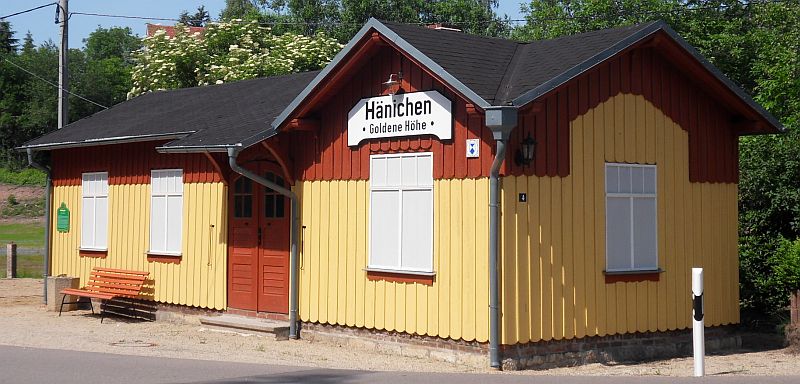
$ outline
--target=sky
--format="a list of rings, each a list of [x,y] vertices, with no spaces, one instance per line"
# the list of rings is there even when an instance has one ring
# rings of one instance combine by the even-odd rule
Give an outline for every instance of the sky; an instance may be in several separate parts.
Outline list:
[[[69,0],[69,12],[77,12],[162,18],[176,18],[184,9],[191,13],[203,4],[213,20],[217,18],[225,4],[223,0],[80,0]],[[84,45],[83,40],[99,26],[106,28],[114,26],[130,27],[134,34],[144,36],[146,32],[145,23],[162,24],[174,24],[171,20],[151,20],[116,18],[75,14],[69,19],[69,48],[80,48]],[[56,6],[52,5],[41,9],[24,14],[8,18],[16,37],[21,40],[29,30],[37,45],[49,39],[58,42],[59,30],[58,25],[54,23]],[[45,4],[52,0],[0,0],[0,17]],[[521,19],[519,8],[520,0],[500,0],[496,12],[500,15],[507,15],[512,19]]]

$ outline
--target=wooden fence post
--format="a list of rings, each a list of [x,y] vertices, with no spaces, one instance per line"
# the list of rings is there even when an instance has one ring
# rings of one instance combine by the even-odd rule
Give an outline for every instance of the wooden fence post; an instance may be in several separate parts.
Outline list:
[[[800,290],[797,290],[790,293],[790,324],[796,325],[800,325]]]
[[[16,272],[17,262],[17,244],[12,242],[7,244],[7,258],[6,263],[7,269],[6,278],[16,278],[17,274]]]

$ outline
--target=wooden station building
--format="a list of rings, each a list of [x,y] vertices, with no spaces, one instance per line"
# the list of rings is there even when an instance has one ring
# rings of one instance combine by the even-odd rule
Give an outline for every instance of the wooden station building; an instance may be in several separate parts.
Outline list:
[[[691,327],[690,267],[705,267],[706,324],[712,328],[739,322],[737,225],[738,136],[780,132],[780,124],[661,21],[527,43],[371,20],[322,71],[144,94],[24,144],[29,153],[48,152],[51,171],[50,274],[87,277],[94,266],[150,271],[153,282],[144,300],[244,314],[283,314],[292,320],[292,336],[298,336],[297,325],[369,330],[489,350],[492,366],[522,367],[533,363],[526,356],[552,352],[602,350],[604,340],[636,340],[680,334]]]

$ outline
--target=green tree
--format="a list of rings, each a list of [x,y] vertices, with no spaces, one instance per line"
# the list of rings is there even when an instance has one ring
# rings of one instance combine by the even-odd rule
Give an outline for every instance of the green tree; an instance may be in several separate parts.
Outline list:
[[[129,27],[116,27],[106,28],[98,27],[95,31],[90,34],[88,38],[83,40],[85,47],[85,52],[88,60],[93,61],[97,61],[112,58],[117,58],[129,64],[133,64],[132,57],[132,53],[142,47],[142,43],[140,38],[134,35]]]
[[[223,21],[230,21],[236,19],[240,19],[245,20],[258,15],[259,9],[258,2],[253,0],[225,0],[225,6],[218,17]]]
[[[11,28],[10,22],[5,21],[0,21],[0,53],[10,53],[16,51],[16,45],[18,41],[14,36],[14,32]]]
[[[661,19],[673,22],[674,11],[682,3],[678,0],[534,0],[527,4],[523,4],[521,8],[526,24],[515,29],[512,34],[515,39],[528,41],[552,38],[567,35]]]
[[[202,27],[206,25],[210,20],[210,16],[203,5],[199,6],[194,14],[189,14],[187,10],[182,11],[179,17],[179,22],[185,25],[196,27]]]
[[[14,152],[13,148],[32,138],[56,128],[57,120],[57,89],[52,85],[58,82],[58,47],[50,40],[37,47],[29,32],[25,37],[20,51],[0,55],[0,138],[0,166],[15,168],[22,166],[24,159],[20,154]],[[127,92],[131,87],[131,51],[141,45],[138,38],[132,35],[128,28],[99,28],[85,40],[86,49],[70,49],[69,54],[69,66],[71,91],[105,106],[110,106],[124,100]],[[73,96],[69,96],[70,109],[69,120],[74,121],[98,112],[102,107]]]

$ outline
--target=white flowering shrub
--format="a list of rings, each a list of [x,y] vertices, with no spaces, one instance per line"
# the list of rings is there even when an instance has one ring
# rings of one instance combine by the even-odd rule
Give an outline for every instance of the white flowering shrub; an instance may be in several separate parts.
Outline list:
[[[158,31],[151,37],[144,38],[144,48],[135,54],[136,65],[132,72],[133,87],[128,94],[128,99],[149,91],[216,84],[240,80],[319,69],[326,65],[342,47],[337,41],[321,33],[311,37],[289,33],[274,35],[269,27],[260,26],[257,22],[245,22],[234,20],[226,23],[209,24],[203,36],[198,33],[190,34],[188,27],[177,25],[175,38],[171,38],[162,30]]]

